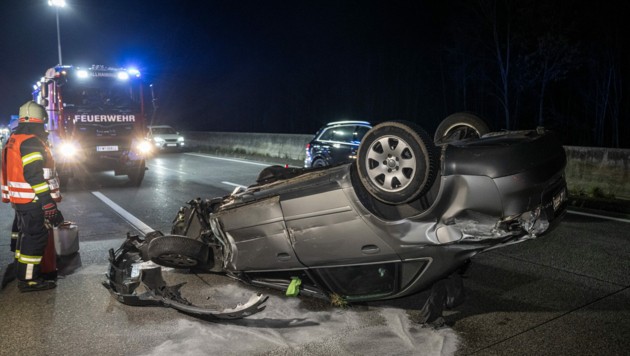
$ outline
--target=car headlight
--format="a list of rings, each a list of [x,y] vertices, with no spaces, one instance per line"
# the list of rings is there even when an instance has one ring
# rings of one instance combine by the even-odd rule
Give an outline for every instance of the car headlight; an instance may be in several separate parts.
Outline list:
[[[178,137],[177,140],[179,142],[183,142],[184,141],[184,137]]]
[[[76,157],[78,153],[80,148],[78,144],[75,142],[67,141],[69,142],[63,142],[60,144],[58,152],[60,152],[60,154],[66,158],[72,158]]]
[[[163,143],[166,141],[163,138],[159,137],[155,137],[154,140],[157,143]]]
[[[147,154],[151,152],[152,151],[152,147],[149,141],[141,141],[136,146],[139,153],[143,154]]]

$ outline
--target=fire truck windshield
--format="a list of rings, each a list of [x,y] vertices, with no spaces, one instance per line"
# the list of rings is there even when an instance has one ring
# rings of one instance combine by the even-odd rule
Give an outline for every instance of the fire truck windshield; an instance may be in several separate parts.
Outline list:
[[[140,92],[138,84],[123,82],[110,78],[92,78],[94,79],[84,83],[77,82],[71,83],[67,83],[63,86],[62,97],[64,107],[77,113],[127,113],[138,112],[140,108],[139,100]]]

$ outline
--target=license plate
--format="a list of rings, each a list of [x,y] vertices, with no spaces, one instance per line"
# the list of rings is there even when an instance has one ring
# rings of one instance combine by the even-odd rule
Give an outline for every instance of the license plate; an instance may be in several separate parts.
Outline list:
[[[118,146],[97,146],[96,148],[97,152],[107,152],[118,151]]]
[[[175,147],[178,145],[176,144],[167,144],[167,147]]]

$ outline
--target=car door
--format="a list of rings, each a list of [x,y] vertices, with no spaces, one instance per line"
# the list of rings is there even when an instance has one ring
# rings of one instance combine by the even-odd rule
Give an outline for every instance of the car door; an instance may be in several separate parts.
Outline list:
[[[309,267],[336,266],[343,264],[373,263],[377,261],[390,260],[400,260],[394,250],[373,231],[357,213],[341,188],[336,182],[323,182],[323,184],[310,186],[282,195],[280,202],[287,230],[294,250],[300,262]]]
[[[348,162],[352,157],[355,145],[353,143],[355,132],[355,125],[344,125],[329,129],[334,131],[331,140],[328,144],[330,145],[329,149],[330,155],[330,163],[333,164]]]
[[[360,300],[377,296],[393,295],[400,288],[400,258],[391,247],[376,234],[355,211],[342,188],[335,181],[317,186],[306,187],[292,194],[283,195],[280,202],[284,216],[287,230],[297,258],[323,281],[329,289],[349,300]]]
[[[359,145],[360,145],[361,141],[365,135],[371,128],[372,127],[360,125],[355,127],[355,131],[354,131],[351,150],[350,155],[352,159],[356,159],[356,157]]]

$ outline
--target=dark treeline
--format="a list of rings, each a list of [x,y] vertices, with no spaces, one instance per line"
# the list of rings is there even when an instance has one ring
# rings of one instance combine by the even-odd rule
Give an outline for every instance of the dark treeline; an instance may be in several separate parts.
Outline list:
[[[626,7],[619,1],[586,4],[570,1],[450,0],[431,5],[412,2],[354,2],[310,8],[285,8],[279,19],[257,17],[255,8],[241,22],[252,37],[247,42],[225,43],[213,48],[230,61],[213,58],[204,74],[176,63],[155,80],[160,91],[161,105],[158,120],[168,121],[178,117],[176,124],[184,129],[228,131],[311,133],[325,122],[343,119],[381,121],[394,119],[415,121],[431,132],[443,117],[458,111],[472,111],[484,117],[494,129],[522,129],[543,126],[556,130],[566,145],[630,147],[629,100],[624,100],[623,87],[630,61],[624,32]],[[193,41],[214,41],[218,35],[203,35],[204,27]],[[172,79],[175,72],[186,81]]]

